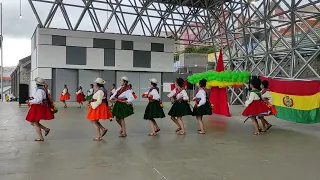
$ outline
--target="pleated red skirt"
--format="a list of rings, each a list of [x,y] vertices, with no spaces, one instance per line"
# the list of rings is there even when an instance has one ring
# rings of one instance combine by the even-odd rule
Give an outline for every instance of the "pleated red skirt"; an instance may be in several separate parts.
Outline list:
[[[50,109],[50,107],[46,105],[34,104],[32,104],[26,117],[26,120],[30,122],[39,122],[41,120],[50,120],[54,119],[54,116]]]
[[[262,114],[266,114],[267,115],[269,111],[269,108],[263,101],[259,100],[255,100],[247,107],[246,107],[242,114],[244,116],[257,116]]]
[[[84,94],[80,93],[82,94],[77,94],[76,96],[76,100],[78,103],[86,101]]]

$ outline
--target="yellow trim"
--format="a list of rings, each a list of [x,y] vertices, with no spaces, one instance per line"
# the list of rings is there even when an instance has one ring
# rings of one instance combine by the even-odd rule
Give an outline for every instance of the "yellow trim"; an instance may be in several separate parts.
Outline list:
[[[306,96],[288,95],[279,93],[271,92],[272,98],[273,96],[273,101],[274,105],[289,108],[291,108],[299,110],[310,110],[318,108],[320,108],[320,92],[316,94],[310,96]],[[285,106],[284,99],[287,95],[287,102]]]

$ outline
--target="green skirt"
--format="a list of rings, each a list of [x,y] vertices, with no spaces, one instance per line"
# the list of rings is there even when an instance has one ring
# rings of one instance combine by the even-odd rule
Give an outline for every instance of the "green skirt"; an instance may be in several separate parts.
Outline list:
[[[189,103],[186,101],[175,101],[172,106],[168,114],[169,115],[173,117],[181,117],[183,116],[192,115],[192,113]]]
[[[157,118],[164,118],[165,116],[163,109],[160,105],[160,102],[155,100],[150,102],[149,102],[145,110],[144,117],[145,120],[149,120]]]
[[[85,101],[90,101],[92,99],[93,95],[94,94],[88,96],[87,95],[85,99],[87,100]]]
[[[124,102],[120,102],[116,101],[112,109],[113,118],[114,117],[123,119],[133,114],[134,114],[133,109],[133,108],[132,104],[127,104]]]
[[[211,105],[209,101],[205,101],[207,102],[205,104],[200,106],[201,107],[196,107],[196,105],[193,109],[193,114],[191,115],[196,116],[211,115],[212,115],[212,109]]]

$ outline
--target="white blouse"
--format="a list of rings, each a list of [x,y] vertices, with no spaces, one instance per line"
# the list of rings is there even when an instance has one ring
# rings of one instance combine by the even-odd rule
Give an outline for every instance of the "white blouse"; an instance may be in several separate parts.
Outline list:
[[[200,106],[205,104],[206,102],[206,92],[202,89],[200,89],[197,93],[195,97],[194,96],[193,100],[197,99],[201,99],[200,100],[198,104],[198,107],[200,107]]]
[[[176,99],[178,100],[182,98],[184,101],[188,101],[189,99],[189,98],[186,91],[183,89],[181,92],[176,95]],[[170,98],[172,98],[176,93],[176,89],[175,89],[169,93],[168,96]]]
[[[111,94],[114,94],[116,90],[114,87],[111,91]]]
[[[104,92],[101,90],[97,90],[99,91],[95,92],[92,98],[93,99],[97,101],[95,101],[90,103],[91,107],[94,109],[96,109],[100,104],[101,106],[102,101],[104,98]]]
[[[126,102],[131,103],[134,101],[134,96],[133,98],[132,91],[129,89],[125,91],[117,97],[119,98],[117,99],[127,99]],[[120,86],[113,94],[110,98],[110,100],[116,99],[115,98],[115,96],[120,89],[122,88]]]
[[[251,91],[248,99],[245,103],[245,105],[246,107],[250,105],[254,100],[260,100],[260,98],[256,93],[252,92]]]
[[[148,96],[152,96],[152,99],[155,100],[160,100],[160,96],[157,90],[155,89],[154,89],[150,92],[146,92],[143,94],[148,94]]]
[[[82,92],[82,90],[80,89],[75,93],[77,94],[81,94]]]
[[[67,93],[67,89],[65,87],[62,92],[62,95],[65,95]]]
[[[33,99],[28,101],[30,102],[28,103],[33,104],[41,104],[43,100],[47,99],[46,98],[46,94],[44,90],[42,89],[37,89],[34,95],[33,96],[32,95]]]
[[[88,96],[92,95],[94,91],[93,88],[90,88],[87,92],[87,96]]]
[[[273,104],[273,99],[270,91],[266,91],[263,95],[262,93],[262,99],[267,98],[268,98],[268,102],[271,104]]]

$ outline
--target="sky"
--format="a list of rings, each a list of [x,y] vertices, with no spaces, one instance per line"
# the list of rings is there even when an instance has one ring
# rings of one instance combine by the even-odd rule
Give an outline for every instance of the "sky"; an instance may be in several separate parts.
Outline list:
[[[4,66],[15,66],[18,64],[19,60],[31,54],[31,37],[37,26],[37,21],[29,4],[28,0],[21,0],[22,4],[22,18],[19,17],[20,13],[20,0],[0,0],[3,4],[3,33],[4,41],[3,45],[4,51]],[[52,5],[45,3],[35,3],[36,8],[39,15],[41,19],[44,19],[48,13]],[[70,20],[73,25],[81,13],[81,9],[77,8],[78,9],[67,9]],[[64,19],[60,16],[55,16],[51,24],[52,26],[57,28],[61,28],[65,27]],[[87,27],[92,27],[91,23],[89,19],[84,18],[83,23],[79,25],[79,30],[91,30]],[[82,0],[64,0],[65,3],[75,4],[79,4],[83,5]],[[114,32],[119,31],[116,29],[112,29],[114,23],[115,27],[116,22],[111,21],[109,31]],[[132,24],[133,18],[129,18],[125,17],[128,24]],[[98,14],[98,18],[102,16],[103,18],[107,14]],[[302,0],[302,4],[308,3],[308,0]],[[151,22],[154,28],[156,22]],[[126,0],[122,3],[129,4]],[[255,4],[259,5],[259,1]],[[317,0],[310,0],[313,1]]]

